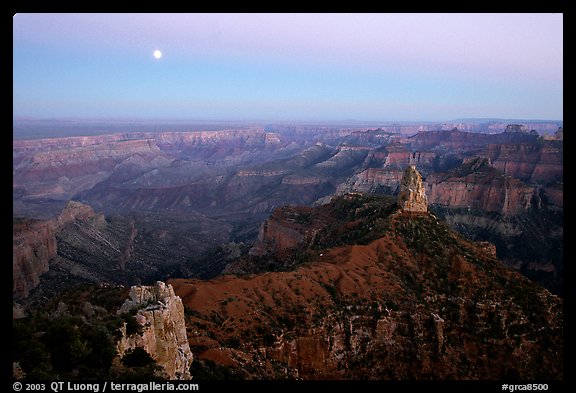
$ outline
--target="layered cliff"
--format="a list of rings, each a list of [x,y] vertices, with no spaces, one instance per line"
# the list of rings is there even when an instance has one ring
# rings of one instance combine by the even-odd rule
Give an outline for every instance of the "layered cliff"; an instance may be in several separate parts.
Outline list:
[[[404,169],[384,168],[369,168],[353,176],[345,182],[338,186],[336,193],[338,195],[353,192],[384,194],[397,194],[399,190],[401,181],[404,173]]]
[[[106,283],[112,285],[125,285],[129,286],[164,278],[174,270],[188,262],[196,252],[199,257],[209,250],[212,244],[225,243],[232,229],[230,225],[208,218],[193,212],[186,214],[163,214],[141,213],[128,216],[106,215],[94,212],[90,206],[72,200],[58,217],[50,221],[54,227],[53,240],[57,246],[57,252],[49,263],[49,270],[45,271],[39,281],[34,283],[35,290],[24,298],[20,296],[19,303],[28,309],[35,307],[68,287],[83,283]],[[15,277],[14,288],[18,287],[18,282]]]
[[[267,133],[259,129],[225,129],[214,131],[166,132],[129,132],[99,135],[54,138],[13,141],[13,149],[15,154],[26,152],[52,150],[58,151],[64,148],[78,148],[120,142],[135,142],[124,144],[124,146],[137,146],[145,141],[150,141],[164,148],[180,149],[185,146],[213,145],[234,142],[238,145],[242,144],[253,145],[263,143],[273,145],[280,142],[279,134]]]
[[[66,226],[59,243],[61,272],[72,271],[65,277],[54,277],[55,282],[67,282],[72,277],[132,285],[142,280],[155,280],[170,272],[169,264],[192,266],[205,250],[232,241],[252,243],[257,236],[260,224],[279,205],[308,205],[350,192],[393,194],[399,191],[402,170],[408,163],[416,164],[427,185],[428,198],[431,205],[495,214],[519,214],[544,206],[561,211],[563,207],[562,158],[562,141],[542,141],[525,132],[508,132],[492,135],[456,131],[423,132],[412,138],[399,138],[384,130],[354,129],[331,127],[270,127],[266,129],[244,129],[198,132],[142,132],[86,137],[15,141],[13,147],[14,193],[14,214],[30,217],[56,216],[70,195],[106,214],[106,218],[79,220]],[[481,168],[468,171],[458,169],[464,160],[478,155],[489,158],[497,173],[493,174]],[[516,181],[514,175],[529,179]]]
[[[40,143],[37,150],[24,150],[20,144],[28,144],[32,142],[14,142],[14,182],[13,187],[21,190],[26,199],[48,198],[65,200],[70,199],[79,192],[90,188],[109,177],[113,172],[126,171],[167,165],[169,160],[156,144],[149,140],[119,140],[100,143],[92,143],[88,142],[70,146],[62,145],[52,149],[50,144],[44,145]]]
[[[515,214],[525,212],[534,205],[537,207],[540,201],[537,187],[528,185],[518,180],[504,174],[492,166],[488,158],[475,157],[464,162],[462,166],[446,173],[437,173],[429,175],[426,179],[428,196],[431,203],[453,208],[465,208],[490,212],[497,212],[503,214]]]
[[[117,351],[120,358],[137,348],[143,348],[157,363],[161,369],[161,376],[166,379],[177,380],[186,380],[192,378],[189,371],[193,358],[188,342],[184,317],[184,308],[180,297],[176,296],[171,285],[159,281],[153,286],[133,286],[130,291],[129,297],[117,313],[132,313],[139,327],[139,331],[132,334],[127,333],[126,324],[121,329],[121,336],[116,345]]]
[[[527,142],[534,143],[537,141],[538,135],[520,132],[503,132],[499,134],[483,134],[464,132],[455,129],[448,131],[433,131],[421,132],[405,140],[412,150],[441,151],[449,151],[453,153],[458,153],[480,148],[490,144],[517,143]]]
[[[398,144],[393,144],[386,148],[387,155],[384,163],[384,167],[390,167],[404,170],[409,165],[415,165],[421,168],[426,168],[427,171],[431,169],[434,161],[437,155],[435,152],[423,151],[410,151],[406,145]]]
[[[227,166],[243,163],[248,152],[256,152],[265,156],[275,150],[284,146],[278,135],[257,130],[223,130],[219,131],[145,133],[141,132],[79,137],[44,139],[25,141],[13,141],[13,156],[14,188],[21,199],[28,200],[47,198],[66,200],[111,178],[115,182],[132,180],[152,170],[166,167],[178,159],[192,157],[193,160],[208,160]]]
[[[542,184],[549,184],[563,179],[563,145],[561,141],[542,141],[541,143],[535,144],[528,144],[524,143],[516,144],[491,144],[486,147],[485,155],[490,158],[493,166],[504,173],[517,179],[531,183]]]
[[[13,275],[13,297],[17,299],[26,297],[32,289],[38,285],[42,274],[48,271],[50,261],[57,255],[57,248],[55,235],[57,228],[53,221],[42,221],[14,219],[13,224],[13,263],[12,267]]]
[[[56,218],[48,220],[35,220],[14,218],[13,223],[13,295],[15,299],[26,298],[31,290],[38,286],[40,282],[40,276],[49,270],[49,266],[58,255],[57,235],[63,228],[78,219],[86,220],[96,216],[91,207],[71,200]],[[104,220],[102,215],[99,220]]]

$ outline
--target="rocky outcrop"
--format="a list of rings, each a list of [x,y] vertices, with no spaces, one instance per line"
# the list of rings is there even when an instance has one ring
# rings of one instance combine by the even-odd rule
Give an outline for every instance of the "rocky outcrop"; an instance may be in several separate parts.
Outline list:
[[[49,262],[57,255],[57,248],[55,235],[56,231],[56,225],[51,221],[17,220],[15,219],[13,223],[13,297],[16,299],[27,297],[30,291],[39,284],[41,275],[49,270]]]
[[[533,135],[538,135],[538,134],[534,129],[530,129],[526,126],[521,124],[509,124],[504,131],[506,133],[521,133]]]
[[[410,165],[405,171],[402,180],[398,197],[398,204],[403,211],[418,213],[426,213],[428,208],[428,201],[426,195],[426,191],[422,181],[422,177],[414,165]]]
[[[56,220],[56,223],[59,229],[60,228],[77,220],[85,221],[96,216],[97,215],[94,211],[91,206],[75,201],[69,201],[64,209],[58,216]],[[102,214],[99,215],[103,218]]]
[[[148,352],[161,368],[165,378],[182,380],[191,379],[189,369],[193,359],[188,342],[184,317],[184,308],[180,297],[176,296],[171,285],[159,281],[153,286],[133,286],[130,291],[129,297],[117,313],[135,313],[135,318],[141,329],[140,331],[131,335],[127,334],[125,326],[121,328],[122,336],[117,343],[117,350],[120,358],[130,351],[137,347],[141,347]]]
[[[260,256],[269,253],[276,252],[297,246],[304,238],[304,236],[296,230],[289,227],[280,214],[280,211],[275,211],[268,220],[265,221],[261,226],[256,240],[253,247],[250,249],[249,254],[255,256]]]

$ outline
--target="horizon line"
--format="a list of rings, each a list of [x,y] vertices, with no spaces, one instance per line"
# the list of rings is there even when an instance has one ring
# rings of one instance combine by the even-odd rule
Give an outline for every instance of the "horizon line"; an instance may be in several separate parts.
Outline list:
[[[18,121],[36,121],[40,122],[45,121],[76,121],[99,122],[127,122],[131,121],[142,122],[201,122],[224,123],[302,123],[353,124],[403,123],[410,124],[434,123],[475,122],[563,122],[563,119],[545,119],[489,117],[461,117],[449,119],[436,120],[422,119],[412,120],[402,119],[384,119],[374,120],[352,119],[250,119],[208,118],[161,117],[157,118],[143,116],[123,117],[112,116],[108,117],[92,117],[66,116],[54,117],[13,115],[13,122]]]

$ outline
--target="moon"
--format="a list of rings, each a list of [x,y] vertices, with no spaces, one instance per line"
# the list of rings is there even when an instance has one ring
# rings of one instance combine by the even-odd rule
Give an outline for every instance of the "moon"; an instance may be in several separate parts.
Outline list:
[[[159,50],[155,50],[153,53],[154,58],[159,59],[162,57],[162,52]]]

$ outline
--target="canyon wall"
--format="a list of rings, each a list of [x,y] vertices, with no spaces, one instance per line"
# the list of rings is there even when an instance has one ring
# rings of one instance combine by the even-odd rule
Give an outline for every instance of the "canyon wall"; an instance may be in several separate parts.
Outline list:
[[[490,158],[493,166],[504,173],[517,179],[532,183],[545,184],[563,180],[563,154],[562,143],[557,141],[546,141],[541,144],[489,144],[486,148],[485,155]]]
[[[23,298],[27,296],[31,290],[39,284],[41,275],[49,270],[49,262],[57,255],[57,248],[55,235],[56,231],[56,225],[50,221],[18,220],[14,220],[13,225],[13,298]]]
[[[373,193],[395,194],[398,192],[403,174],[404,173],[403,169],[385,168],[369,168],[351,177],[350,179],[338,186],[336,194],[341,195],[350,192]]]
[[[15,299],[26,298],[31,290],[39,285],[41,275],[49,270],[49,266],[57,255],[57,234],[62,228],[78,219],[85,220],[96,216],[91,207],[71,200],[56,219],[48,220],[13,219],[13,295]],[[104,217],[100,215],[100,220],[104,221]]]
[[[431,174],[426,178],[427,188],[430,203],[436,204],[452,208],[465,208],[505,214],[515,214],[525,212],[534,204],[538,205],[540,201],[537,187],[528,185],[518,180],[505,175],[491,166],[489,160],[482,158],[474,158],[464,162],[463,166],[452,172]]]
[[[264,255],[272,251],[278,252],[276,251],[292,248],[298,245],[304,238],[299,232],[292,228],[277,214],[272,214],[270,218],[268,219],[261,225],[258,236],[253,246],[249,251],[250,255],[257,256]]]

